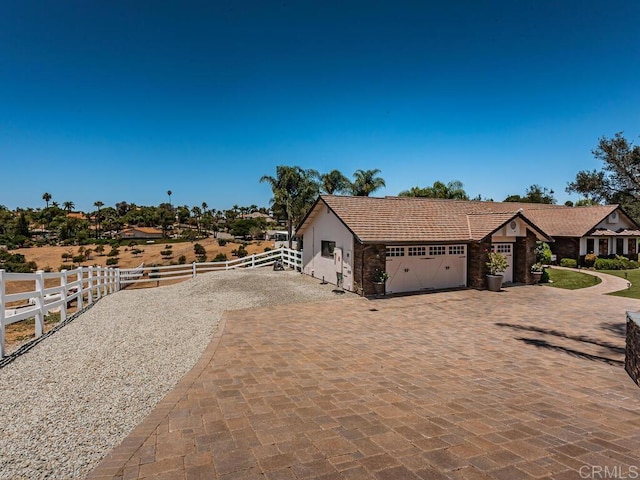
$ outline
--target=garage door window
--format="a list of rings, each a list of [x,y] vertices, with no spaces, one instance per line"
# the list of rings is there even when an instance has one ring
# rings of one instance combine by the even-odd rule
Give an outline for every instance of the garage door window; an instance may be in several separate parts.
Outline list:
[[[401,257],[405,255],[404,247],[387,247],[386,250],[386,256],[389,257]]]
[[[333,258],[336,242],[334,241],[323,241],[325,240],[321,241],[321,253],[322,257]]]
[[[442,255],[446,255],[446,246],[430,246],[429,249],[429,255],[434,256]]]
[[[425,256],[426,254],[426,247],[408,247],[408,255],[411,256]]]
[[[453,246],[450,246],[449,249],[449,254],[452,255],[462,255],[466,252],[464,252],[465,248],[463,245],[457,245]]]

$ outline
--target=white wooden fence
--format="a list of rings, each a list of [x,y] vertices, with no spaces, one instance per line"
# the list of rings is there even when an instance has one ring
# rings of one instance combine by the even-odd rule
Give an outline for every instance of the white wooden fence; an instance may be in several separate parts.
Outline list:
[[[131,284],[144,283],[150,283],[158,285],[162,282],[180,280],[194,277],[198,274],[214,271],[271,266],[279,260],[285,268],[300,269],[302,264],[301,252],[283,248],[232,260],[217,262],[196,262],[189,264],[162,266],[140,266],[133,269],[120,269],[120,285],[124,287]]]
[[[134,269],[124,269],[97,267],[80,267],[74,270],[65,270],[54,273],[39,271],[35,273],[10,273],[0,269],[0,359],[5,356],[5,330],[7,325],[30,319],[35,317],[35,338],[43,336],[45,316],[51,312],[60,312],[61,322],[67,321],[67,310],[70,302],[77,301],[77,312],[90,306],[102,297],[133,284],[148,283],[158,285],[162,282],[180,280],[194,277],[198,274],[213,271],[271,266],[279,260],[285,268],[301,269],[302,263],[301,252],[284,248],[223,262],[205,262],[182,265],[146,267],[142,264]],[[7,283],[18,281],[29,281],[34,283],[33,290],[7,294]],[[22,304],[26,302],[30,304],[17,307],[7,307],[8,302]],[[55,281],[55,286],[45,287],[45,280]]]

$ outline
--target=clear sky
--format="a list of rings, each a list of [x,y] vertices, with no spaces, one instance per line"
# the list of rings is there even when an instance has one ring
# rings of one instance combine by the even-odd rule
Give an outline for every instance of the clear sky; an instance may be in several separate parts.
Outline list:
[[[637,143],[640,127],[640,3],[636,1],[385,1],[172,1],[0,0],[0,203],[10,207],[43,207],[42,194],[49,191],[56,202],[73,201],[78,209],[92,210],[95,200],[112,206],[121,200],[149,206],[168,201],[166,190],[172,190],[173,205],[199,205],[205,200],[211,208],[224,209],[234,204],[267,206],[272,195],[267,184],[258,183],[262,174],[274,174],[276,164],[296,165],[325,172],[335,168],[350,176],[357,169],[380,168],[388,186],[375,195],[394,195],[413,186],[460,180],[469,194],[501,200],[536,183],[554,190],[560,202],[579,199],[563,191],[579,170],[601,167],[591,154],[599,138],[621,131]]]

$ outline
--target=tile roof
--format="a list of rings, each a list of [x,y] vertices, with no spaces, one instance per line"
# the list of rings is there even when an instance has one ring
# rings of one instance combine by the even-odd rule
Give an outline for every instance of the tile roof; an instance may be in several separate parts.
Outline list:
[[[481,202],[401,197],[359,197],[323,195],[299,228],[301,234],[308,223],[323,207],[322,202],[328,206],[362,242],[436,242],[440,241],[455,242],[463,242],[483,239],[516,216],[523,216],[519,206],[514,204],[504,206],[491,202]]]
[[[403,197],[361,197],[322,195],[312,211],[305,218],[299,228],[300,234],[325,203],[362,242],[397,242],[478,241],[491,234],[516,216],[520,216],[537,228],[543,236],[558,236],[581,237],[593,230],[596,225],[617,209],[618,205],[578,207],[570,207],[555,205],[505,202],[489,202]]]

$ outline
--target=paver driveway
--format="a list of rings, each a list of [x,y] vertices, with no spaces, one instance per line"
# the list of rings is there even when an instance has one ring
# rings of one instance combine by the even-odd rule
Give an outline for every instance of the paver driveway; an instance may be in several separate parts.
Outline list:
[[[278,479],[529,478],[636,478],[640,470],[640,390],[623,371],[625,310],[640,310],[640,301],[541,287],[514,287],[499,293],[469,290],[377,300],[355,299],[227,312],[223,333],[214,340],[197,365],[145,421],[93,473],[92,478],[257,478]]]

